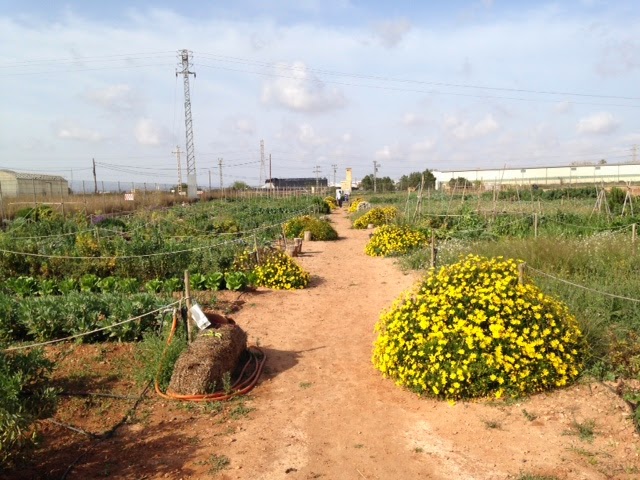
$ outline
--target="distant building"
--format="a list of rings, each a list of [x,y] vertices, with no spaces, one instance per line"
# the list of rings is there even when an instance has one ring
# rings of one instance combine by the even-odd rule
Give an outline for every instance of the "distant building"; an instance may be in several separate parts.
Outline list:
[[[328,187],[328,182],[327,178],[321,178],[309,177],[307,178],[275,178],[267,179],[265,182],[264,188],[280,188],[299,189],[316,187],[316,185],[320,187]]]
[[[518,185],[522,186],[527,185],[549,186],[587,184],[595,184],[615,182],[640,182],[640,164],[634,163],[621,164],[571,165],[566,166],[487,169],[432,171],[436,179],[436,189],[447,187],[452,179],[464,178],[469,181],[490,190],[495,185],[513,186]]]
[[[352,192],[353,185],[352,170],[351,168],[346,168],[345,176],[345,180],[341,182],[340,188],[341,188],[343,192],[350,195]]]
[[[47,197],[53,197],[68,196],[69,192],[68,180],[60,176],[40,174],[15,172],[10,170],[0,170],[0,192],[3,198],[9,197],[26,196]]]

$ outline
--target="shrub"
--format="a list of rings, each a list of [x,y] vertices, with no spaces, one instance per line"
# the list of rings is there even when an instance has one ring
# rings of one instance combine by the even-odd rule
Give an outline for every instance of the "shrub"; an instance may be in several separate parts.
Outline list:
[[[285,224],[285,233],[287,237],[302,237],[303,232],[307,230],[311,232],[312,240],[335,240],[338,238],[338,234],[328,221],[322,220],[316,217],[308,216],[301,216],[293,219]]]
[[[379,226],[387,224],[392,220],[396,218],[398,214],[398,210],[394,207],[375,207],[354,221],[353,227],[359,229],[367,228],[368,224],[372,224],[376,226]]]
[[[385,375],[416,392],[451,399],[488,396],[500,397],[504,394],[516,396],[567,385],[577,377],[581,368],[578,352],[582,337],[576,321],[564,304],[545,295],[533,284],[522,285],[518,283],[517,262],[499,257],[491,259],[470,255],[461,261],[436,271],[431,270],[414,291],[398,299],[390,309],[382,314],[376,326],[379,335],[374,345],[373,364]]]
[[[365,201],[361,197],[357,197],[353,199],[352,199],[349,207],[348,210],[349,213],[354,213],[358,210],[358,206],[361,202]]]
[[[32,443],[35,437],[32,425],[37,419],[46,417],[51,414],[55,406],[56,393],[54,389],[47,386],[49,376],[53,368],[53,363],[46,359],[39,348],[22,353],[6,353],[0,352],[0,465],[7,464],[20,449]]]
[[[407,226],[400,226],[392,224],[390,225],[384,225],[376,230],[365,248],[365,254],[372,256],[383,256],[402,255],[417,247],[426,245],[426,238],[422,232],[413,230]]]
[[[334,197],[325,197],[324,199],[325,203],[327,203],[332,210],[338,208],[338,206]]]
[[[309,273],[304,270],[291,258],[283,252],[278,250],[274,250],[269,252],[266,256],[261,258],[259,263],[254,270],[256,285],[276,289],[298,289],[305,288],[308,284],[310,277]]]

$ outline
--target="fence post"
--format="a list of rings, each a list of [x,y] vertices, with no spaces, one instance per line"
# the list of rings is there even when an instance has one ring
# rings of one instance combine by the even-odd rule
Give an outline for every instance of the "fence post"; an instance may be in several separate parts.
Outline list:
[[[518,265],[518,281],[519,285],[523,285],[525,284],[525,280],[524,276],[525,276],[526,263],[523,262]]]
[[[435,232],[432,228],[431,235],[431,268],[436,268],[436,255],[437,253],[435,245]]]
[[[632,244],[635,244],[637,237],[637,226],[635,222],[633,225],[632,223]]]
[[[187,313],[186,322],[188,343],[192,342],[192,328],[190,318],[190,314],[189,310],[192,305],[190,286],[190,279],[188,270],[184,270],[184,284],[186,301]]]
[[[536,213],[534,213],[534,238],[537,238],[538,236],[538,214]]]

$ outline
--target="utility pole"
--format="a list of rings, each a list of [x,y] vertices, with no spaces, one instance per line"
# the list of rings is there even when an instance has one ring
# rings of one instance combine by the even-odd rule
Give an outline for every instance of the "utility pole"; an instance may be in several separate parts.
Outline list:
[[[337,164],[332,164],[333,172],[333,185],[336,186],[336,180]]]
[[[220,189],[222,192],[223,188],[223,170],[222,172],[223,159],[221,158],[218,159],[219,171],[219,175]]]
[[[176,150],[171,153],[175,154],[177,159],[178,182],[177,191],[180,196],[182,193],[182,183],[181,162],[180,153],[181,155],[180,147],[176,145]]]
[[[189,74],[196,76],[195,72],[189,70],[190,66],[189,51],[185,49],[178,51],[178,57],[179,61],[178,66],[183,69],[178,72],[176,69],[176,78],[179,74],[183,75],[184,89],[185,122],[186,144],[186,150],[187,158],[186,162],[187,170],[188,198],[197,198],[197,184],[196,169],[194,149],[192,120],[189,81]]]
[[[94,182],[94,193],[97,194],[98,192],[97,182],[96,171],[96,167],[95,160],[93,157],[92,159],[93,169],[92,167]]]
[[[319,190],[319,176],[320,170],[321,172],[320,166],[316,165],[313,171],[316,175],[316,194]]]
[[[212,189],[211,176],[211,169],[208,169],[209,186],[209,193],[210,193]]]
[[[264,184],[266,180],[266,168],[265,161],[264,144],[264,140],[260,140],[260,178],[258,187],[262,187]]]
[[[272,185],[273,185],[272,178],[272,163],[271,154],[269,154],[269,180]]]
[[[633,163],[637,163],[637,162],[638,145],[634,144],[632,148],[632,157]]]
[[[376,161],[374,159],[373,163],[374,169],[373,173],[374,189],[374,193],[378,192],[377,191],[377,175],[378,169],[381,165]]]

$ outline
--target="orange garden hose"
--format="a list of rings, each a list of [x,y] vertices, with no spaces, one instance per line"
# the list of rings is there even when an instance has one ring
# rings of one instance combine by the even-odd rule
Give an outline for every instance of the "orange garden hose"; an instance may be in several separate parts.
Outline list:
[[[160,370],[160,366],[155,378],[155,390],[157,394],[163,398],[172,400],[197,402],[216,401],[226,401],[240,395],[246,394],[254,388],[262,372],[266,360],[266,356],[262,350],[257,347],[250,347],[249,353],[250,357],[244,366],[238,378],[231,387],[229,392],[216,392],[208,394],[185,395],[161,391],[158,379]],[[171,343],[177,327],[177,316],[174,316],[172,327],[163,352],[160,364],[161,365],[166,353],[168,347]],[[253,371],[244,379],[245,373],[251,364],[253,364]]]

